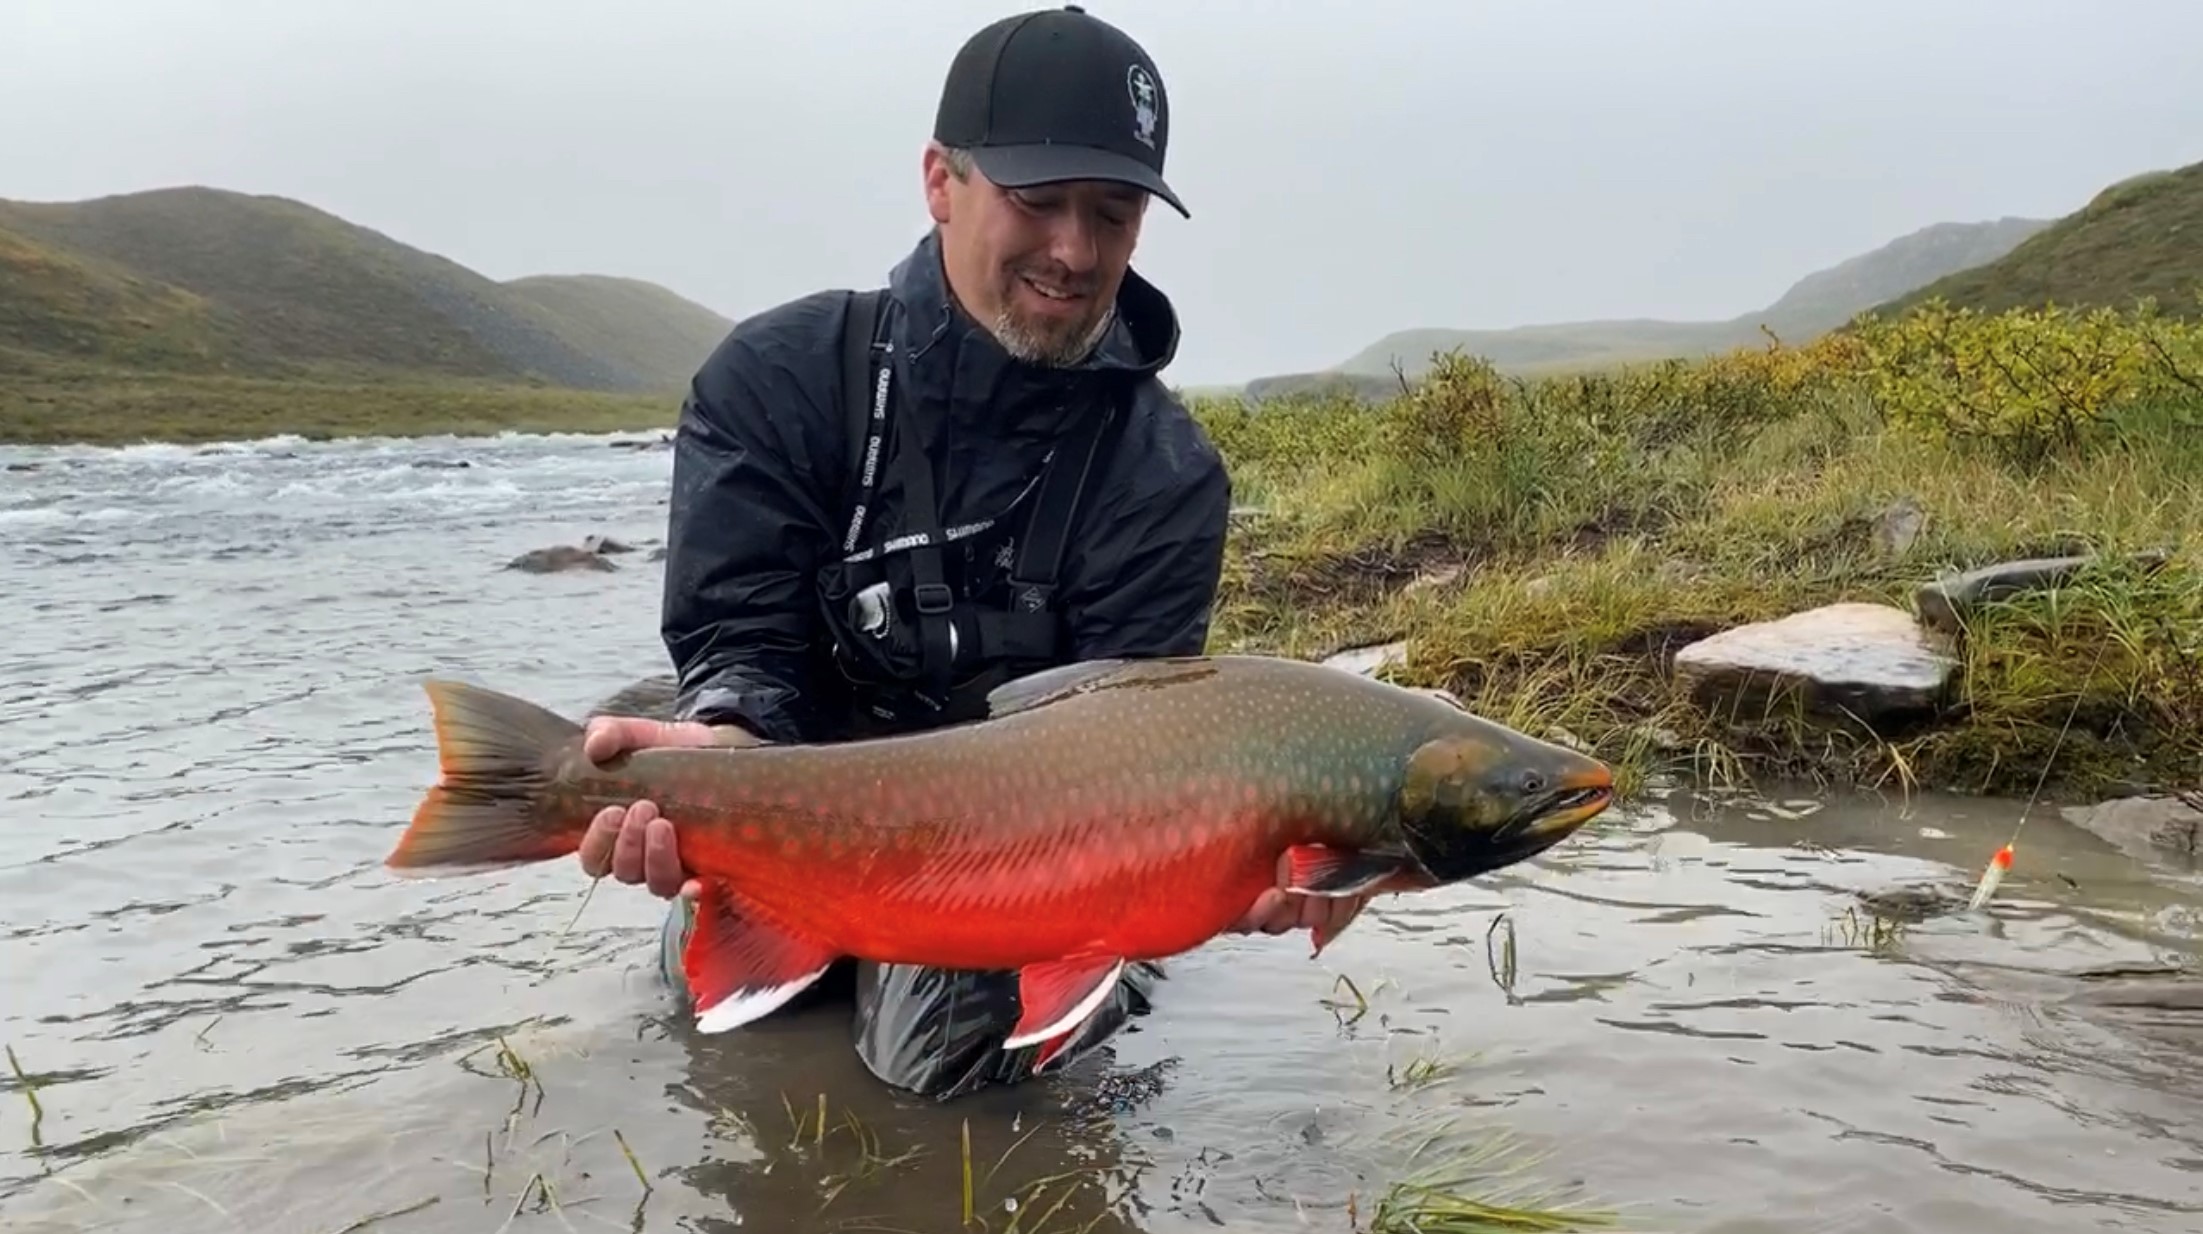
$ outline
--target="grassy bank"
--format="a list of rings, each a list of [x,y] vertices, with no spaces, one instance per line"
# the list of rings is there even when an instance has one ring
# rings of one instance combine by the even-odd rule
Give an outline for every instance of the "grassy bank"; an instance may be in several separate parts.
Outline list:
[[[291,434],[315,438],[373,435],[486,434],[501,432],[603,432],[671,428],[678,414],[680,393],[618,394],[489,381],[420,379],[410,380],[285,379],[140,373],[84,368],[0,376],[0,443],[121,445],[145,441],[192,443]]]
[[[1663,769],[1719,774],[1766,773],[2026,795],[2048,761],[2053,788],[2082,794],[2203,779],[2203,328],[2150,312],[1980,316],[1930,309],[1792,347],[1772,346],[1573,379],[1508,380],[1475,360],[1450,359],[1412,393],[1373,408],[1339,400],[1261,406],[1205,401],[1198,411],[1232,461],[1241,503],[1262,508],[1236,529],[1216,646],[1317,656],[1354,645],[1406,640],[1402,681],[1447,687],[1479,711],[1538,733],[1564,730],[1635,776]],[[1836,601],[1873,600],[1912,610],[1914,589],[1943,571],[2044,554],[2170,550],[2172,561],[2158,571],[2102,569],[2057,592],[2010,598],[1980,612],[1951,648],[1960,666],[1953,703],[1927,727],[1893,733],[1793,710],[1733,721],[1690,701],[1669,682],[1668,659],[1680,645],[1716,630]],[[1880,542],[1877,520],[1905,502],[1925,512],[1924,526],[1902,552]]]

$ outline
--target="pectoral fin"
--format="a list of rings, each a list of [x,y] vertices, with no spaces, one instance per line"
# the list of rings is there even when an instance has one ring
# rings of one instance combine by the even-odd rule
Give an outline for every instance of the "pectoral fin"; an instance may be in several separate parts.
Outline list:
[[[1113,992],[1125,964],[1121,957],[1091,956],[1044,962],[1019,969],[1019,997],[1021,1014],[1002,1048],[1015,1049],[1039,1043],[1042,1047],[1035,1061],[1035,1072],[1045,1069],[1079,1028],[1103,1005]]]
[[[1407,859],[1397,854],[1336,849],[1315,845],[1297,845],[1288,850],[1289,874],[1287,891],[1300,894],[1333,897],[1375,894],[1385,883],[1409,869]]]
[[[789,934],[743,914],[724,883],[706,880],[696,907],[696,917],[683,959],[685,977],[693,997],[699,1032],[717,1033],[749,1023],[777,1009],[817,980],[839,956],[831,948]]]

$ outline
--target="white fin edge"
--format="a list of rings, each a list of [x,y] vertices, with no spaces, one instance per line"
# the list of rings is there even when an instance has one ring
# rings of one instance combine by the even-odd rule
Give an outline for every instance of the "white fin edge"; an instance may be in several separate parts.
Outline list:
[[[723,1032],[757,1020],[782,1006],[821,977],[831,965],[822,965],[809,973],[783,984],[731,996],[700,1012],[696,1021],[697,1030],[704,1033]]]
[[[1075,1006],[1052,1023],[1024,1034],[1010,1037],[1003,1042],[1003,1050],[1012,1050],[1043,1042],[1075,1028],[1092,1015],[1113,992],[1125,966],[1125,961],[1120,957],[1110,969]]]

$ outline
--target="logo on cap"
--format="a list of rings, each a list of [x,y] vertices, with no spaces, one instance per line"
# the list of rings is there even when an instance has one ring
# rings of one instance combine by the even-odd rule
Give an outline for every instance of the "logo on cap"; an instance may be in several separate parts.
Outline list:
[[[1134,127],[1133,134],[1135,139],[1152,149],[1154,145],[1154,129],[1158,119],[1156,82],[1142,64],[1135,62],[1128,67],[1126,82],[1133,109]]]

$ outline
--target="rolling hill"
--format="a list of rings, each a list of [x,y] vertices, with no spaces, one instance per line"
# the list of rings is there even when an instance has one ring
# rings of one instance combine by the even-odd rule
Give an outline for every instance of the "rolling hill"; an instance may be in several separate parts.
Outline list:
[[[1433,354],[1457,349],[1484,356],[1503,371],[1527,374],[1712,352],[1764,341],[1763,326],[1786,341],[1802,341],[1845,324],[1860,311],[1961,270],[1994,261],[2050,225],[2050,220],[2009,217],[1982,222],[1933,224],[1799,280],[1771,305],[1721,321],[1626,319],[1529,325],[1500,330],[1416,329],[1391,333],[1331,370],[1262,378],[1247,384],[1246,393],[1255,399],[1328,388],[1375,394],[1398,391],[1394,366],[1411,378],[1426,370]]]
[[[465,378],[613,392],[667,391],[683,385],[731,322],[652,283],[587,275],[539,276],[499,283],[457,263],[294,200],[185,186],[59,204],[0,201],[0,370],[87,363],[157,372],[277,378]]]
[[[2176,169],[2134,176],[2105,188],[2083,207],[2033,235],[1997,260],[1953,273],[1875,306],[1880,315],[1898,314],[1931,298],[1940,298],[1952,306],[1990,312],[2055,303],[2062,307],[2130,307],[2143,297],[2154,297],[2162,311],[2193,318],[2203,311],[2203,161]]]

